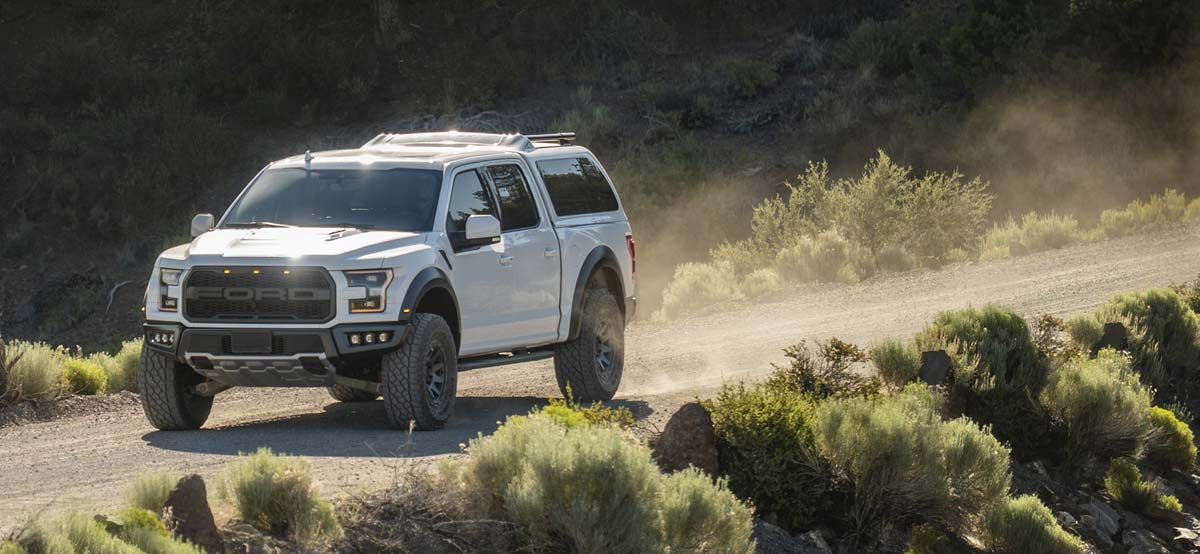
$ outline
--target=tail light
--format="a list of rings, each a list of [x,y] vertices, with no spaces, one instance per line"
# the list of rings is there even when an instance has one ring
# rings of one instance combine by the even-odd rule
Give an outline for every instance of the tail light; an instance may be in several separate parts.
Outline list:
[[[630,255],[631,261],[631,273],[636,273],[636,243],[631,232],[626,235],[627,247]]]

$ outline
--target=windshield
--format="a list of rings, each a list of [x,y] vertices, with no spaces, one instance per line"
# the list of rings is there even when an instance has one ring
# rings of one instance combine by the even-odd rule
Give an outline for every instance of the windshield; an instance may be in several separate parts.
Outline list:
[[[230,210],[222,227],[344,227],[421,232],[431,231],[439,195],[442,173],[436,170],[410,169],[371,170],[365,169],[293,169],[269,169],[260,175]]]

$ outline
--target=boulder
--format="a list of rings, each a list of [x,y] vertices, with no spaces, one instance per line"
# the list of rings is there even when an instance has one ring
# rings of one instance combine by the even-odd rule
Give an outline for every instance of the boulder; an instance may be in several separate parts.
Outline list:
[[[1122,536],[1122,544],[1127,548],[1129,554],[1169,554],[1170,550],[1165,546],[1157,541],[1153,536],[1143,531],[1130,529],[1124,532]]]
[[[949,375],[950,370],[952,366],[952,360],[949,355],[944,349],[935,351],[923,352],[921,355],[921,366],[918,375],[919,380],[931,385],[939,385],[944,383]]]
[[[1125,350],[1128,346],[1128,334],[1124,324],[1117,322],[1104,323],[1102,337],[1097,346],[1097,350],[1110,347],[1118,350]]]
[[[689,402],[680,407],[669,419],[657,441],[655,448],[655,459],[664,471],[678,471],[692,466],[712,476],[718,475],[718,460],[717,439],[710,414],[697,402]]]
[[[1114,535],[1121,530],[1120,523],[1121,519],[1119,514],[1108,504],[1093,498],[1082,507],[1094,518],[1096,528],[1110,536]]]
[[[209,554],[224,553],[224,546],[207,499],[206,487],[202,476],[193,474],[182,478],[168,496],[163,510],[164,521],[175,536],[198,546]]]
[[[818,531],[810,531],[797,536],[793,536],[781,528],[756,518],[754,522],[752,537],[756,542],[755,554],[831,554],[832,550]]]

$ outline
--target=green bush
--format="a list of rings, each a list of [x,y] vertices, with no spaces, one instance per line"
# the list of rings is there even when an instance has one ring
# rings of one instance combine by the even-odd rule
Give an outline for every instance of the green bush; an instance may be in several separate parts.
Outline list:
[[[51,347],[43,343],[31,343],[20,341],[14,341],[8,344],[12,356],[19,356],[19,360],[10,368],[8,376],[10,396],[10,400],[19,401],[23,399],[46,400],[58,398],[64,394],[63,368],[69,356],[64,349]]]
[[[140,510],[128,510],[123,513],[125,519],[119,533],[111,534],[103,524],[80,512],[70,512],[52,521],[34,520],[15,536],[16,548],[11,552],[28,552],[32,554],[65,554],[78,553],[101,554],[202,554],[202,550],[194,546],[168,537],[166,529],[154,514]],[[0,552],[6,551],[0,546]]]
[[[1019,497],[1003,499],[987,512],[982,528],[981,538],[988,552],[998,554],[1083,554],[1086,550],[1082,541],[1061,527],[1050,510],[1034,495],[1024,495]]]
[[[0,554],[27,554],[27,551],[15,542],[7,540],[0,540]]]
[[[757,298],[778,290],[782,288],[783,284],[779,275],[774,269],[766,268],[762,268],[754,271],[747,275],[741,282],[738,288],[743,295],[748,298]]]
[[[1066,321],[1067,329],[1073,343],[1085,352],[1091,352],[1098,345],[1104,334],[1103,324],[1093,314],[1077,314]]]
[[[827,468],[816,447],[812,427],[816,403],[807,397],[761,384],[750,387],[739,383],[723,386],[713,399],[705,401],[719,439],[721,472],[728,477],[730,487],[739,497],[751,500],[760,514],[774,514],[779,524],[789,529],[807,529],[832,506],[837,494]]]
[[[963,414],[974,421],[990,426],[991,434],[1009,446],[1015,459],[1024,462],[1039,460],[1060,461],[1064,454],[1063,445],[1067,438],[1067,428],[1051,414],[1028,389],[1017,387],[1001,387],[978,391],[958,386],[951,388],[952,405],[961,406]],[[1037,433],[1031,433],[1029,429],[1038,429]]]
[[[546,406],[533,412],[543,414],[561,425],[571,428],[589,425],[611,425],[621,428],[631,427],[635,422],[632,414],[628,408],[622,407],[608,407],[597,401],[589,406],[580,405],[570,398],[566,399],[552,398]]]
[[[1131,460],[1124,458],[1117,458],[1112,460],[1105,478],[1105,488],[1112,497],[1122,505],[1131,511],[1143,513],[1152,508],[1158,508],[1174,511],[1180,511],[1179,501],[1175,497],[1162,494],[1158,491],[1154,484],[1144,479],[1139,469]]]
[[[156,471],[138,474],[134,479],[133,483],[126,488],[124,494],[124,501],[127,508],[145,510],[157,514],[162,512],[169,494],[179,482],[179,475],[166,471]]]
[[[751,511],[731,494],[720,481],[714,484],[694,469],[665,477],[653,462],[649,449],[627,440],[619,430],[610,426],[586,426],[568,427],[540,414],[535,413],[503,424],[493,435],[472,440],[468,450],[469,456],[457,476],[469,490],[481,491],[488,499],[495,517],[519,524],[533,550],[628,553],[670,551],[752,552]]]
[[[917,266],[917,261],[914,256],[910,253],[902,245],[887,245],[882,248],[876,257],[876,263],[880,271],[885,272],[901,272],[910,270]]]
[[[1132,370],[1128,357],[1111,349],[1100,350],[1095,359],[1075,358],[1050,375],[1039,399],[1054,418],[1065,425],[1068,434],[1067,453],[1073,460],[1091,456],[1104,460],[1119,456],[1137,456],[1141,453],[1151,429],[1147,416],[1151,403],[1151,394],[1140,382]]]
[[[1013,311],[994,305],[988,305],[980,309],[971,308],[942,312],[915,337],[917,348],[922,351],[945,349],[963,360],[974,362],[970,367],[955,367],[954,382],[980,391],[995,387],[1014,386],[1036,390],[1044,377],[1027,323]]]
[[[1195,466],[1197,453],[1193,432],[1185,422],[1179,420],[1171,411],[1158,407],[1151,407],[1148,413],[1148,420],[1155,431],[1148,442],[1146,452],[1146,461],[1163,470],[1175,469],[1187,473]]]
[[[914,345],[893,338],[889,338],[876,343],[869,348],[869,357],[883,381],[895,387],[902,387],[906,384],[917,379],[921,366],[921,358],[920,353]]]
[[[125,391],[138,392],[137,383],[137,375],[140,368],[140,357],[143,339],[139,338],[123,342],[115,355],[97,354],[90,356],[89,360],[100,364],[107,377],[108,391],[113,392]]]
[[[1024,215],[1019,224],[1010,217],[1005,223],[994,225],[992,229],[983,236],[980,256],[983,260],[1008,257],[1017,252],[1033,253],[1061,248],[1083,241],[1084,237],[1075,218],[1068,215],[1040,215],[1033,211]]]
[[[1167,289],[1153,289],[1142,292],[1115,294],[1107,304],[1100,308],[1097,317],[1105,322],[1125,322],[1128,329],[1129,349],[1134,358],[1136,369],[1160,391],[1171,389],[1181,391],[1186,395],[1194,384],[1193,368],[1200,364],[1200,348],[1196,343],[1200,326],[1197,317],[1176,293]]]
[[[815,353],[805,341],[784,349],[785,357],[789,359],[788,366],[773,365],[774,370],[767,382],[768,387],[821,398],[833,396],[871,396],[879,391],[879,383],[874,377],[857,372],[854,364],[867,361],[867,353],[856,346],[833,337],[828,342],[817,342]]]
[[[965,418],[943,421],[941,417],[941,398],[924,384],[912,384],[896,395],[873,399],[853,398],[831,400],[818,407],[816,438],[822,452],[838,473],[848,476],[854,486],[857,516],[864,527],[886,520],[913,520],[924,521],[963,533],[970,532],[978,524],[977,517],[1006,495],[1009,487],[1009,451],[984,428]]]
[[[1161,195],[1153,195],[1148,201],[1134,200],[1123,209],[1113,209],[1105,210],[1101,213],[1100,226],[1106,236],[1111,237],[1126,236],[1154,226],[1176,222],[1184,219],[1187,209],[1187,201],[1182,194],[1172,189],[1168,189]]]
[[[732,271],[729,267],[700,263],[685,263],[675,269],[674,277],[663,292],[662,314],[669,318],[715,303],[731,300],[737,298],[736,282]]]
[[[70,358],[63,366],[63,375],[68,392],[77,395],[96,395],[106,393],[108,384],[107,375],[100,364],[92,361],[76,358]]]
[[[908,67],[908,52],[912,45],[911,38],[906,32],[901,22],[896,20],[881,21],[865,19],[844,40],[836,46],[833,52],[835,60],[840,64],[856,69],[873,69],[885,75],[896,75],[905,71]]]
[[[242,520],[267,532],[301,541],[340,536],[341,528],[330,504],[321,498],[315,489],[308,463],[296,458],[273,454],[269,448],[261,448],[252,454],[242,454],[221,473],[217,481],[217,493],[221,500],[231,503]]]

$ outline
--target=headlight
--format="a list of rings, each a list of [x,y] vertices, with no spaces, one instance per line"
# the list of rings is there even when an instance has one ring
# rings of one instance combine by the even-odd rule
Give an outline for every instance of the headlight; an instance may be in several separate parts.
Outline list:
[[[360,287],[364,292],[362,297],[349,300],[349,312],[354,313],[376,313],[384,311],[386,306],[386,290],[392,278],[392,270],[369,270],[365,271],[354,271],[344,272],[350,288]]]
[[[165,311],[178,311],[179,298],[175,296],[171,296],[169,287],[179,286],[183,270],[177,269],[160,268],[160,287],[161,295],[159,305],[160,310]]]

